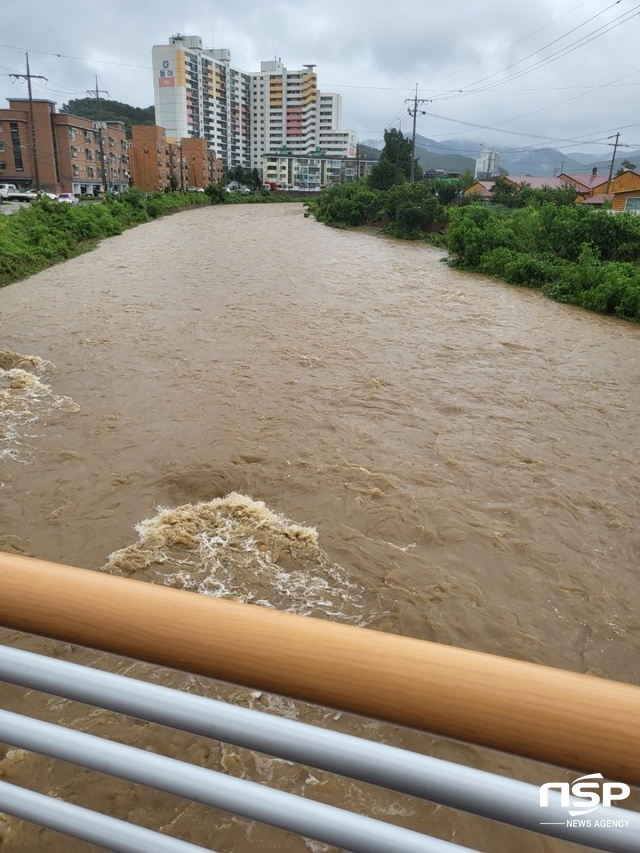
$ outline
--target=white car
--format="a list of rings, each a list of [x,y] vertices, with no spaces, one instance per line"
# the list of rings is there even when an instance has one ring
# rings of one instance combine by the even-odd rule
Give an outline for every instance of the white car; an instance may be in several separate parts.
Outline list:
[[[30,200],[41,198],[48,198],[52,200],[57,200],[57,195],[53,193],[43,192],[45,191],[38,192],[34,190],[28,190],[25,194],[28,198]]]
[[[78,200],[74,194],[68,193],[61,193],[56,197],[56,201],[71,204],[78,204]]]

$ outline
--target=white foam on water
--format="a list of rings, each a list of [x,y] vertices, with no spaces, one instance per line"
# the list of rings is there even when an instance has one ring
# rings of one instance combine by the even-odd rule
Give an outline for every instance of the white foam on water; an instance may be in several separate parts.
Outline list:
[[[231,493],[225,497],[206,502],[161,509],[155,517],[140,522],[136,527],[138,542],[112,554],[104,569],[109,572],[128,575],[139,572],[144,579],[250,604],[363,625],[369,621],[371,614],[365,615],[364,588],[350,576],[344,568],[331,561],[320,546],[316,529],[298,524],[271,510],[262,502],[245,495]]]
[[[70,397],[55,395],[51,388],[42,378],[54,365],[35,356],[27,356],[0,349],[0,459],[8,459],[25,464],[30,461],[35,448],[33,443],[38,437],[38,433],[34,432],[35,427],[54,411],[60,410],[72,413],[80,410]]]

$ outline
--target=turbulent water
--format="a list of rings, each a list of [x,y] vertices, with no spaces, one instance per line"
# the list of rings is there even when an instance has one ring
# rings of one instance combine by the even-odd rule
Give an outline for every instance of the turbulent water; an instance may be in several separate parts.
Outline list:
[[[303,216],[299,205],[245,206],[199,209],[136,228],[83,256],[0,291],[0,436],[0,549],[305,614],[640,684],[638,415],[640,411],[640,327],[546,301],[542,295],[448,269],[437,249],[326,228]],[[565,850],[565,845],[317,771],[60,700],[3,686],[3,706],[350,808],[491,853]],[[323,851],[327,846],[18,750],[0,748],[0,777],[223,851]],[[3,630],[4,642],[328,726],[532,781],[550,781],[549,767],[276,697]],[[76,853],[94,848],[10,818],[0,819],[0,850]]]

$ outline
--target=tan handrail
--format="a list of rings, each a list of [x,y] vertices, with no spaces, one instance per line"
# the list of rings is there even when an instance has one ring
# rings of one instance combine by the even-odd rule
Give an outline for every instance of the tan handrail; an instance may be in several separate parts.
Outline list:
[[[413,639],[252,606],[86,570],[0,553],[0,625],[277,693],[475,743],[586,772],[601,772],[610,779],[640,785],[640,687]]]

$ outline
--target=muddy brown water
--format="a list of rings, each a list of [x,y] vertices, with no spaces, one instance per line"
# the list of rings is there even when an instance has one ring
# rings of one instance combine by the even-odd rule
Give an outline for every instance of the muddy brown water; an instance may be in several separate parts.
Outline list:
[[[640,411],[640,327],[550,302],[539,294],[447,268],[440,249],[325,228],[295,205],[210,207],[169,217],[103,242],[97,250],[0,291],[1,347],[0,549],[350,623],[640,684],[638,415]],[[557,851],[577,848],[320,772],[3,684],[3,706],[350,808],[485,851]],[[0,749],[1,777],[223,851],[323,851],[327,846],[16,749]],[[350,732],[539,783],[551,780],[548,766],[260,693],[3,630],[4,642]],[[0,820],[0,850],[77,852],[97,849],[8,817]],[[292,551],[291,526],[306,546]]]

